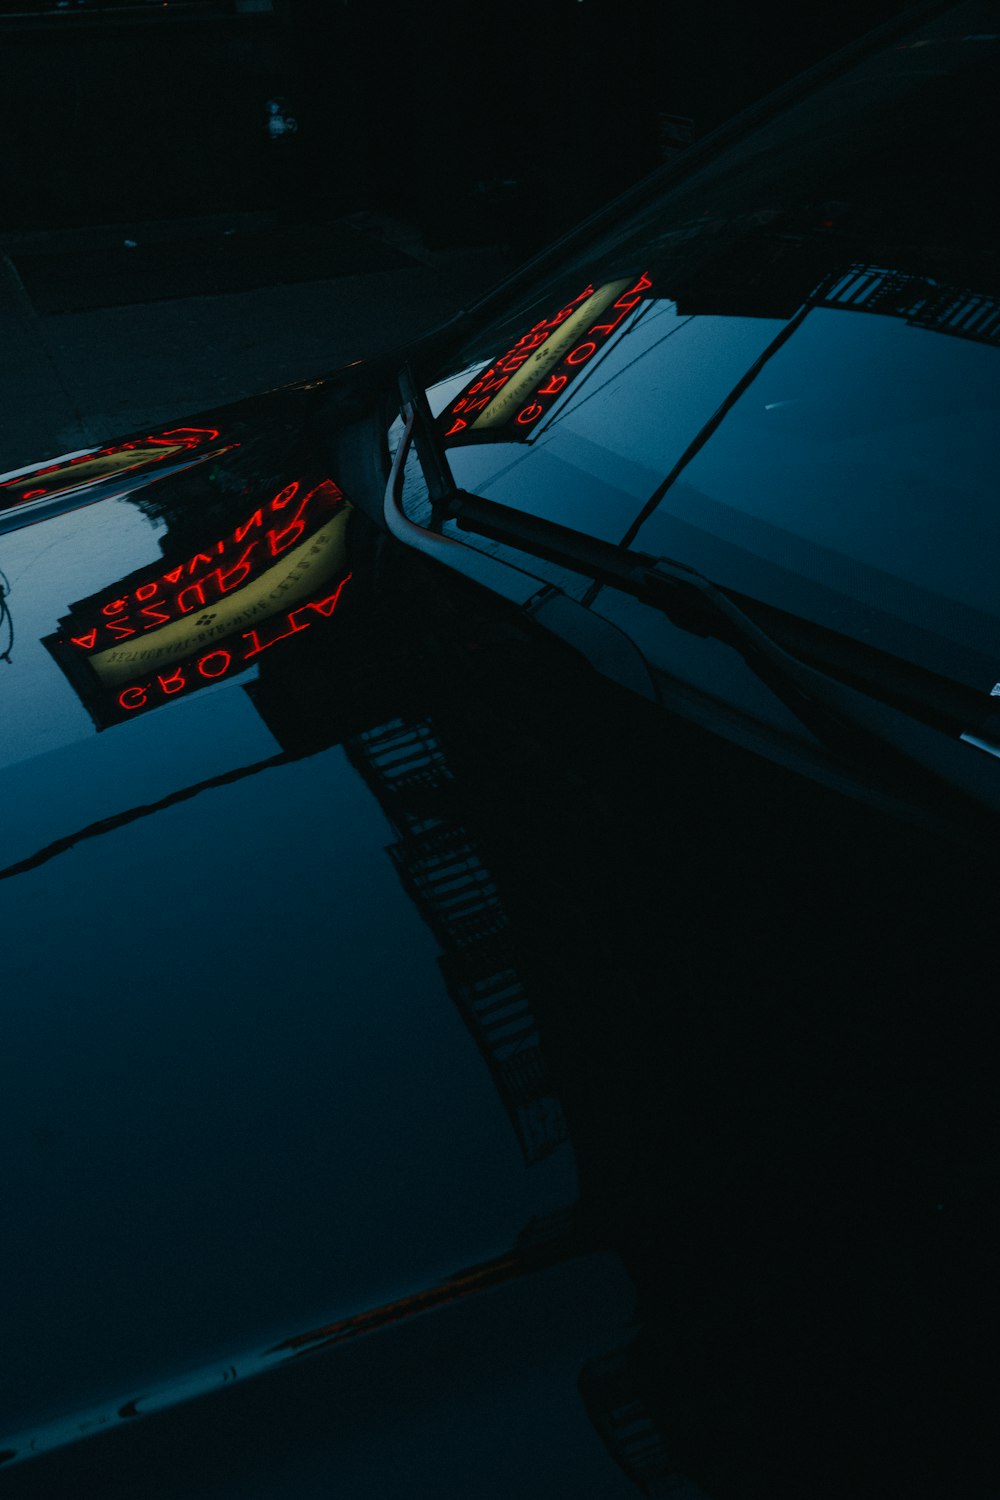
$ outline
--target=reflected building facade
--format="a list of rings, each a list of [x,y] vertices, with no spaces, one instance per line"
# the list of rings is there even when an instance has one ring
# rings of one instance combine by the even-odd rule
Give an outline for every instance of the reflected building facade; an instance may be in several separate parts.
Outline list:
[[[1000,299],[947,284],[930,277],[922,277],[871,265],[855,264],[814,300],[813,305],[882,314],[903,319],[908,325],[1000,347]]]
[[[543,1159],[567,1139],[566,1120],[548,1075],[539,1031],[525,983],[519,974],[510,924],[494,877],[472,834],[447,806],[455,781],[441,740],[429,719],[411,723],[395,718],[344,740],[344,749],[400,835],[388,851],[405,886],[442,947],[440,965],[449,992],[488,1065],[528,1163]]]
[[[675,1462],[646,1402],[642,1375],[633,1347],[627,1347],[587,1361],[580,1373],[579,1388],[590,1419],[615,1461],[641,1492],[652,1500],[709,1500],[703,1490],[677,1471]]]

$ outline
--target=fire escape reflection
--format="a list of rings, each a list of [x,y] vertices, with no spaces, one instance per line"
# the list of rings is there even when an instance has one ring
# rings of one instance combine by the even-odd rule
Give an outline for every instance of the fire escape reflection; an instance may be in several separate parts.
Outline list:
[[[934,278],[917,276],[869,265],[855,264],[827,290],[815,296],[811,305],[878,313],[902,318],[910,325],[995,345],[1000,344],[1000,299],[941,283]]]
[[[528,1164],[542,1160],[567,1139],[567,1123],[549,1077],[531,1001],[516,965],[509,922],[494,879],[470,832],[448,807],[454,776],[430,720],[409,723],[395,718],[344,740],[345,752],[377,798],[400,837],[387,849],[405,886],[443,949],[439,962],[450,995],[487,1062]]]

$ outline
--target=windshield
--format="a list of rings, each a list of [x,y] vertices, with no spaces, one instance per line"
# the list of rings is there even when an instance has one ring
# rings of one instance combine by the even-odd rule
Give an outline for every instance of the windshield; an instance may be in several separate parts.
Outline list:
[[[674,556],[730,587],[989,690],[1000,668],[1000,621],[994,579],[1000,559],[1000,514],[995,499],[995,432],[1000,429],[1000,269],[989,224],[1000,62],[1000,7],[968,3],[892,41],[615,223],[604,222],[585,245],[570,242],[563,259],[456,349],[431,397],[457,484],[503,503],[654,555]]]

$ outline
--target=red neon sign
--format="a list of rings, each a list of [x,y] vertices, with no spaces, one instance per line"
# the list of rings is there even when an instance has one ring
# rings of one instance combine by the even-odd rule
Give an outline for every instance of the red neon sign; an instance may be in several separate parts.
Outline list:
[[[451,444],[523,440],[585,365],[603,348],[633,310],[643,301],[653,283],[645,272],[633,281],[610,282],[596,288],[592,283],[554,315],[539,321],[464,389],[439,417],[444,439]]]

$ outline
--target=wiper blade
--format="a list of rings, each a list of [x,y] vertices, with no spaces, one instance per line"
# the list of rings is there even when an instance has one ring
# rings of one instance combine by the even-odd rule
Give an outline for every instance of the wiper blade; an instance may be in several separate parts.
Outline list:
[[[752,616],[754,622],[794,657],[852,687],[942,732],[960,735],[972,721],[985,728],[1000,705],[997,699],[985,700],[983,692],[836,629],[816,623],[755,599],[749,601],[737,596],[744,611]]]
[[[755,601],[743,601],[679,560],[647,555],[487,499],[457,486],[448,463],[446,449],[422,389],[408,368],[399,378],[437,524],[452,520],[458,528],[506,545],[631,594],[665,614],[679,629],[726,644],[739,653],[750,669],[818,739],[837,751],[855,755],[927,776],[920,763],[887,736],[884,722],[874,721],[874,710],[883,706],[957,739],[967,730],[1000,740],[1000,726],[993,726],[980,694],[909,663]],[[753,616],[764,614],[766,626]]]
[[[902,753],[860,712],[858,693],[882,703],[888,700],[871,681],[855,688],[795,655],[745,611],[727,592],[684,564],[668,559],[658,559],[650,571],[649,579],[652,595],[661,590],[661,598],[649,597],[678,626],[720,640],[738,652],[754,673],[816,737],[838,751],[863,753],[870,762],[873,752],[880,758],[898,762]]]

